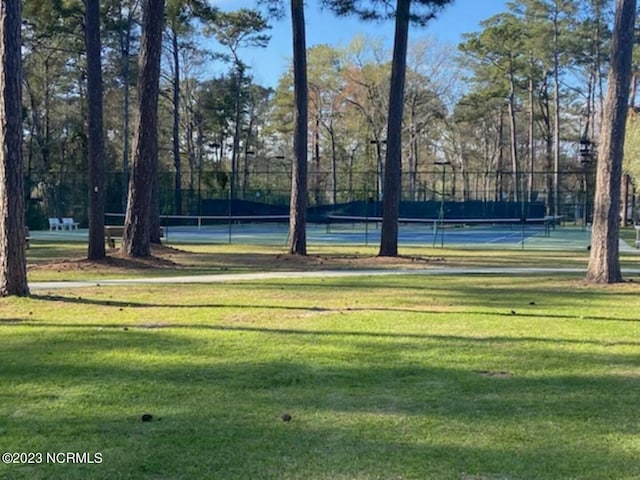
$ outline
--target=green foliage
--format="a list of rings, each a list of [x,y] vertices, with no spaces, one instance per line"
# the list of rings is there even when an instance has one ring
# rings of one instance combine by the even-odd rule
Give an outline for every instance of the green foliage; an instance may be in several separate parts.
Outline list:
[[[272,116],[273,121],[270,125],[269,130],[289,137],[293,132],[293,80],[291,71],[288,71],[279,78],[275,93]]]
[[[215,22],[218,14],[218,11],[203,0],[167,0],[165,8],[167,23],[173,31],[184,33],[188,32],[191,28],[193,20],[197,19],[204,23]]]
[[[396,2],[391,0],[322,0],[322,4],[330,9],[340,16],[350,15],[354,14],[367,21],[372,21],[395,18]],[[413,0],[411,3],[410,21],[418,25],[423,26],[433,19],[441,9],[453,0]]]
[[[624,153],[623,168],[626,174],[630,175],[635,185],[638,185],[640,181],[640,121],[637,114],[631,110],[630,112],[627,121],[625,132]]]
[[[509,49],[514,55],[514,103],[517,119],[519,158],[528,163],[528,132],[525,128],[529,108],[528,83],[533,79],[535,131],[535,191],[548,190],[542,172],[549,170],[547,149],[552,133],[553,106],[551,102],[554,20],[558,20],[562,119],[561,130],[562,170],[575,170],[575,159],[570,155],[579,132],[597,125],[598,73],[606,62],[611,0],[518,0],[510,3],[508,13],[489,20],[466,40],[482,40],[479,51],[463,50],[456,60],[452,54],[440,58],[438,44],[422,47],[424,52],[411,58],[421,40],[409,46],[403,140],[403,171],[426,192],[433,189],[433,159],[442,154],[454,161],[452,195],[461,198],[461,185],[475,183],[480,199],[511,187],[494,183],[508,167],[500,158],[508,150],[507,126],[500,137],[500,114],[510,95],[505,71]],[[179,142],[184,188],[196,192],[198,177],[214,195],[219,187],[205,172],[230,172],[230,150],[210,146],[229,143],[239,123],[237,158],[246,150],[257,152],[249,165],[248,190],[265,189],[266,183],[281,193],[288,190],[292,143],[293,107],[291,71],[283,72],[275,96],[258,94],[246,64],[229,49],[267,45],[269,17],[249,9],[221,12],[201,0],[167,0],[167,24],[179,34],[180,68],[180,122]],[[32,198],[42,198],[41,211],[49,215],[80,214],[86,210],[86,164],[84,49],[82,41],[83,6],[81,0],[29,1],[24,2],[24,80],[26,176]],[[319,159],[321,196],[329,197],[332,187],[330,159],[335,155],[340,199],[369,196],[378,172],[375,142],[385,138],[391,57],[380,39],[356,38],[345,48],[314,47],[308,51],[311,98],[322,121]],[[124,196],[123,175],[128,159],[130,130],[134,120],[125,115],[125,86],[129,88],[129,105],[135,105],[140,12],[136,0],[104,0],[102,7],[103,68],[107,174],[111,210],[120,209]],[[166,173],[174,172],[174,159],[171,154],[171,103],[169,97],[175,72],[167,63],[163,76],[160,121],[160,169]],[[395,0],[329,0],[323,4],[332,11],[382,19],[395,15]],[[414,19],[424,22],[448,2],[412,1]],[[574,177],[570,173],[560,181],[571,199]],[[227,73],[221,75],[217,64],[222,58],[235,62]],[[430,64],[457,65],[440,77]],[[291,5],[281,0],[258,2],[280,10]],[[209,50],[212,39],[203,39],[218,32],[216,57]],[[404,200],[415,198],[415,188],[403,185]],[[238,122],[234,101],[235,94],[240,93]],[[464,80],[462,68],[469,70]]]
[[[500,85],[503,91],[507,91],[508,72],[518,72],[524,64],[524,33],[520,21],[513,14],[500,14],[485,20],[482,24],[484,28],[481,32],[465,35],[466,41],[458,46],[460,50],[473,58],[475,78],[476,82],[496,85]]]
[[[83,19],[83,15],[84,9],[81,1],[77,0],[58,0],[50,1],[28,0],[24,2],[23,13],[23,18],[26,24],[30,26],[39,35],[43,35],[50,38],[58,34],[71,34],[80,35],[80,29]]]
[[[237,51],[239,48],[254,47],[266,47],[271,36],[262,32],[271,28],[266,18],[257,10],[243,9],[230,12],[219,12],[213,24],[209,25],[205,32],[213,35],[218,41],[222,45],[230,49],[234,56],[234,60],[237,61]]]

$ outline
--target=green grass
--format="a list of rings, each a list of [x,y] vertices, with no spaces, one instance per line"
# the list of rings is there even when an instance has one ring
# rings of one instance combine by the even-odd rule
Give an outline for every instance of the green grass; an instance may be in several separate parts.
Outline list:
[[[82,261],[87,255],[86,240],[53,241],[44,239],[32,239],[32,248],[28,250],[29,281],[91,280],[141,277],[175,276],[283,270],[366,269],[375,268],[520,267],[552,268],[557,267],[586,269],[589,253],[585,246],[572,250],[562,250],[563,238],[575,248],[576,238],[579,245],[585,234],[580,228],[564,227],[549,249],[533,248],[518,249],[457,247],[453,248],[433,248],[429,245],[423,246],[400,246],[400,254],[407,258],[420,259],[414,264],[388,264],[366,260],[375,258],[378,252],[378,245],[328,245],[312,244],[307,248],[312,261],[300,263],[293,262],[285,255],[286,247],[273,245],[169,243],[174,250],[161,253],[167,263],[160,268],[132,268],[109,264],[88,264]],[[623,268],[637,268],[639,250],[621,252],[621,264]],[[621,238],[633,246],[635,239],[635,229],[621,229]],[[41,268],[44,263],[59,262],[55,268]]]
[[[72,243],[62,244],[37,244],[28,251],[29,281],[87,280],[142,277],[177,276],[283,270],[361,269],[411,267],[425,268],[486,267],[587,268],[589,251],[526,251],[478,250],[467,248],[457,248],[403,247],[399,253],[407,258],[425,259],[424,263],[389,265],[373,262],[344,260],[349,258],[374,259],[378,252],[378,246],[362,247],[329,245],[309,247],[309,256],[316,261],[300,265],[285,256],[285,249],[281,247],[258,245],[171,245],[179,250],[169,256],[174,265],[155,269],[138,269],[104,268],[94,265],[86,265],[82,268],[53,268],[43,269],[38,266],[51,262],[72,262],[86,258],[86,246]],[[623,268],[638,268],[638,253],[621,253],[621,264]]]
[[[0,299],[0,436],[3,451],[52,452],[102,452],[103,462],[97,465],[0,465],[0,478],[15,479],[395,479],[480,480],[515,479],[640,479],[640,355],[640,297],[634,283],[602,288],[588,287],[575,276],[495,276],[408,276],[256,281],[209,285],[132,286],[40,292],[28,298]],[[153,413],[154,421],[142,423],[141,414]],[[284,411],[294,417],[290,423],[279,419]]]
[[[403,265],[389,266],[381,263],[348,261],[349,258],[376,259],[378,247],[330,246],[314,246],[309,248],[309,256],[317,261],[307,262],[300,265],[283,255],[286,250],[281,247],[258,245],[171,245],[177,250],[167,258],[175,264],[155,269],[108,268],[104,265],[88,265],[81,262],[86,256],[86,245],[71,243],[64,244],[38,243],[27,252],[28,276],[30,281],[84,280],[91,279],[197,275],[223,273],[235,273],[282,270],[395,268]],[[496,250],[482,251],[467,249],[446,249],[423,247],[401,248],[401,255],[406,257],[421,258],[429,262],[412,265],[423,268],[500,266],[509,267],[584,267],[588,261],[587,252],[571,252],[541,251],[531,252],[515,251],[505,252]],[[42,269],[42,265],[55,263],[59,267]]]

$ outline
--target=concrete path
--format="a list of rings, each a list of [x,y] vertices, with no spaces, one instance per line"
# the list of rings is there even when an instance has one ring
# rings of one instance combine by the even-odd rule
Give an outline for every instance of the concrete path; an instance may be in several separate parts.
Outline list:
[[[73,281],[29,282],[30,291],[61,289],[68,289],[101,286],[126,285],[164,284],[196,284],[249,281],[275,279],[318,278],[355,277],[405,275],[476,275],[505,274],[519,275],[540,274],[578,274],[587,272],[582,268],[503,268],[499,267],[481,268],[454,268],[412,269],[384,270],[344,270],[272,272],[225,274],[162,277],[154,278],[110,279],[99,280]],[[640,275],[640,269],[623,269],[623,275]]]

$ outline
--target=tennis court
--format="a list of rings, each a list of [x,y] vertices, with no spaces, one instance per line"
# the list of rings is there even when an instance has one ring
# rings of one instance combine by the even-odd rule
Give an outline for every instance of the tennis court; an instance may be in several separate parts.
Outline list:
[[[520,219],[449,219],[445,221],[436,219],[401,219],[399,223],[398,236],[399,244],[409,246],[507,248],[585,249],[589,242],[590,232],[585,229],[570,227],[554,227],[548,218],[529,219],[523,223]],[[288,240],[289,226],[288,216],[270,216],[210,217],[163,217],[167,243],[224,243],[286,245]],[[309,244],[329,244],[366,246],[379,244],[381,223],[380,218],[333,216],[316,223],[307,222],[307,240]]]
[[[460,226],[434,229],[433,225],[399,224],[398,239],[400,245],[425,246],[493,246],[497,248],[509,246],[521,247],[523,240],[525,245],[535,240],[535,244],[550,239],[555,235],[547,236],[544,226],[527,226],[523,227],[507,225],[497,226]],[[288,223],[253,223],[238,222],[225,225],[208,225],[199,227],[179,226],[165,227],[168,242],[221,243],[233,243],[286,245],[288,240]],[[370,222],[365,224],[315,224],[311,223],[307,225],[307,241],[312,244],[374,245],[380,243],[380,222]],[[578,241],[582,249],[588,244],[588,235],[581,232]]]
[[[537,219],[523,223],[519,220],[511,222],[507,218],[492,222],[488,220],[462,221],[449,220],[445,222],[431,220],[409,221],[400,219],[398,237],[400,246],[427,247],[547,250],[585,250],[590,242],[590,230],[579,226],[554,226]],[[238,244],[287,245],[289,229],[287,216],[203,217],[190,217],[162,216],[162,223],[166,233],[165,244]],[[307,240],[309,245],[338,245],[375,246],[379,244],[381,223],[377,219],[351,217],[347,218],[335,218],[328,222],[307,224]],[[87,230],[80,229],[76,231],[34,231],[31,235],[33,240],[54,240],[87,241]],[[621,251],[639,251],[621,241]],[[122,218],[107,218],[107,224],[121,224]]]

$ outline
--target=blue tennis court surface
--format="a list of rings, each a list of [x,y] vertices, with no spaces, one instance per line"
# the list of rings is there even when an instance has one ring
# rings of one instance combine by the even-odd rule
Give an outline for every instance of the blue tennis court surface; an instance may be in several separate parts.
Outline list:
[[[589,244],[589,232],[573,228],[568,236],[565,229],[548,230],[542,225],[511,226],[507,225],[485,226],[461,226],[442,228],[435,228],[429,224],[420,225],[399,225],[398,241],[400,245],[423,246],[451,246],[520,247],[524,244],[539,245],[547,243],[558,247],[559,239],[564,238],[562,248],[573,247],[583,249]],[[280,223],[250,224],[234,223],[226,225],[204,226],[175,226],[165,227],[168,243],[230,243],[286,245],[288,240],[288,224]],[[324,225],[312,224],[307,225],[307,241],[312,244],[375,245],[380,243],[380,224],[371,223],[366,225],[360,224],[355,225],[339,224]]]
[[[590,242],[590,230],[579,227],[571,226],[546,229],[544,225],[529,224],[524,226],[520,225],[462,225],[434,228],[433,224],[424,223],[420,224],[399,224],[399,246],[446,247],[501,249],[554,250],[585,250]],[[288,242],[288,222],[267,222],[266,223],[244,222],[210,225],[201,225],[165,226],[166,237],[163,242],[167,244],[254,244],[286,246]],[[307,224],[307,240],[310,245],[336,245],[377,246],[380,242],[380,223],[371,222],[365,223]],[[87,241],[87,229],[70,231],[32,231],[31,236],[33,241]],[[640,252],[636,249],[621,241],[620,250],[628,252]]]

